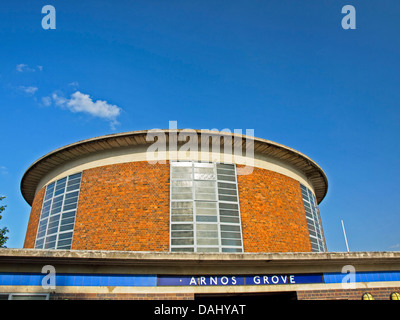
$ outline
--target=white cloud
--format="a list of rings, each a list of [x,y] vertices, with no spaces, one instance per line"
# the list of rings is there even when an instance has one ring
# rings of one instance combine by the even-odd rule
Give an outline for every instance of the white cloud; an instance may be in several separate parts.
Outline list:
[[[74,81],[68,84],[68,85],[72,87],[78,87],[79,85],[80,84],[76,81]]]
[[[42,105],[47,106],[45,107],[49,107],[51,104],[51,97],[45,96],[47,97],[42,97],[41,102],[42,100]]]
[[[55,93],[52,94],[52,98],[55,104],[60,107],[65,108],[75,113],[86,113],[96,117],[102,118],[110,121],[113,130],[118,123],[116,119],[120,114],[122,109],[115,105],[110,104],[105,101],[100,100],[94,101],[92,99],[88,94],[81,93],[80,91],[77,91],[72,94],[70,99],[67,99],[58,95]]]
[[[400,247],[400,243],[398,243],[389,247],[391,249],[399,249]]]
[[[16,66],[16,70],[19,72],[23,72],[24,68],[25,68],[28,66],[24,64],[19,64]]]
[[[35,72],[36,70],[35,68],[32,68],[30,67],[26,64],[19,64],[16,66],[16,70],[19,72]],[[43,66],[39,65],[37,67],[37,70],[42,71],[43,70]]]
[[[19,86],[19,89],[25,92],[25,93],[33,95],[38,89],[37,87],[31,86]]]
[[[0,175],[3,175],[8,174],[8,169],[4,166],[0,166]]]
[[[16,70],[19,72],[33,72],[36,70],[29,67],[27,66],[29,65],[23,64],[19,64],[16,66]]]

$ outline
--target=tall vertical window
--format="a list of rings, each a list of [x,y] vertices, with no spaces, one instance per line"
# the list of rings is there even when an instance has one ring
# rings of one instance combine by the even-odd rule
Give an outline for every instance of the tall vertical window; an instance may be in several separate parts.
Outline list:
[[[326,250],[324,239],[323,240],[322,228],[320,220],[319,212],[315,197],[313,193],[308,188],[301,184],[301,189],[306,216],[312,249],[312,252],[325,252]]]
[[[77,206],[80,188],[81,178],[81,172],[64,178],[50,184],[46,188],[36,239],[35,248],[40,249],[69,249],[71,248],[74,225]]]
[[[242,237],[235,165],[228,164],[186,162],[171,162],[171,197],[170,210],[171,214],[170,239],[170,247],[172,252],[243,252]]]

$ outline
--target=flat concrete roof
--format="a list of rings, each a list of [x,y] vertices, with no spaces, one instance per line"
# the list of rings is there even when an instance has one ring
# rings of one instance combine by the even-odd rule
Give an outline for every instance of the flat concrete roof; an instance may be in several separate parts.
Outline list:
[[[145,130],[143,131],[134,131],[101,136],[73,143],[55,150],[45,155],[36,161],[27,169],[22,178],[21,183],[21,191],[24,198],[31,206],[32,204],[36,190],[41,178],[52,170],[65,163],[93,153],[118,148],[151,145],[153,141],[149,142],[145,140],[149,131]],[[290,165],[305,175],[314,188],[318,204],[320,203],[326,195],[328,187],[328,181],[324,172],[313,160],[301,153],[293,149],[271,141],[259,138],[234,133],[205,130],[191,130],[191,132],[196,132],[199,138],[201,134],[206,134],[212,137],[210,144],[211,145],[215,139],[220,139],[221,149],[224,145],[224,137],[228,136],[237,138],[241,138],[242,146],[243,150],[246,150],[246,144],[250,143],[254,144],[254,153],[260,154],[277,159],[282,162]],[[178,133],[182,131],[181,129],[175,130],[160,130],[158,131],[166,136],[166,142],[169,143],[170,133]],[[152,134],[157,135],[157,130],[151,130]]]

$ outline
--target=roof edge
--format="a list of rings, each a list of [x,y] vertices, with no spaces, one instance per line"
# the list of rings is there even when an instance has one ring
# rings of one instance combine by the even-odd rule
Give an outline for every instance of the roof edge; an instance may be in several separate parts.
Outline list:
[[[144,144],[152,145],[153,141],[148,143],[145,138],[148,133],[156,134],[166,134],[168,139],[171,133],[175,133],[186,132],[200,134],[214,135],[222,137],[227,136],[241,138],[244,143],[252,142],[261,148],[268,149],[282,154],[280,155],[269,155],[267,151],[258,151],[256,152],[274,157],[292,166],[301,172],[303,172],[307,178],[312,178],[311,184],[313,185],[316,196],[319,204],[327,194],[328,186],[328,180],[326,174],[317,163],[307,156],[296,150],[286,146],[269,140],[241,134],[221,131],[207,130],[179,129],[153,129],[149,130],[132,131],[105,135],[78,141],[56,149],[46,154],[35,161],[25,172],[22,177],[20,186],[22,195],[29,205],[32,205],[38,183],[45,172],[50,171],[63,163],[70,161],[80,156],[99,151],[104,150],[104,144],[109,145],[109,149]],[[281,159],[284,155],[287,159]],[[103,146],[99,147],[102,142]],[[100,149],[96,151],[96,147]],[[308,168],[306,172],[304,168]]]

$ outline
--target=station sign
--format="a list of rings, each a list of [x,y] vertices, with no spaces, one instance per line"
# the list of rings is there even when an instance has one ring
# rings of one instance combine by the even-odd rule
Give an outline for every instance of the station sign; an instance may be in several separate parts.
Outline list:
[[[254,285],[278,285],[318,283],[323,283],[323,274],[269,274],[267,275],[210,275],[200,276],[196,275],[190,276],[180,276],[158,275],[158,286],[221,286]]]

